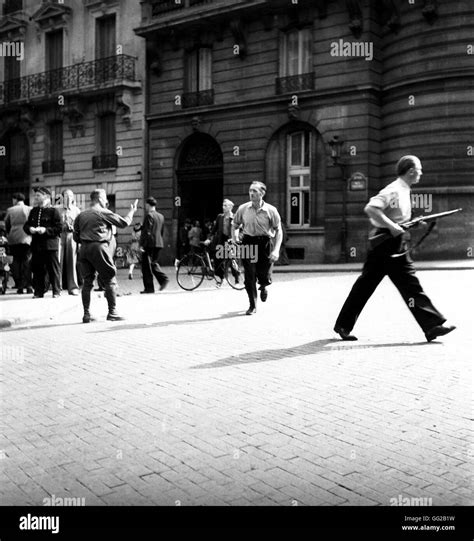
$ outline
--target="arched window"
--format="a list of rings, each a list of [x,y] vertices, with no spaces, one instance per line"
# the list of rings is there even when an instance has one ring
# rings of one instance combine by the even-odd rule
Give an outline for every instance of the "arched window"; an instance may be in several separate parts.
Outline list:
[[[324,225],[324,184],[326,173],[326,159],[324,143],[318,131],[308,123],[296,120],[281,127],[271,138],[267,147],[265,162],[265,181],[267,185],[269,202],[277,206],[289,230],[305,229]]]

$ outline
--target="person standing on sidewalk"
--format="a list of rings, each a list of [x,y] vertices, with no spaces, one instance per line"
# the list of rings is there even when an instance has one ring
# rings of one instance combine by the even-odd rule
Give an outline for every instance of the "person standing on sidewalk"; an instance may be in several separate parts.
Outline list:
[[[146,213],[141,230],[140,243],[140,248],[142,252],[142,271],[144,287],[142,294],[150,294],[155,293],[153,277],[157,279],[161,291],[167,286],[169,279],[160,267],[158,260],[160,252],[163,247],[164,219],[163,215],[156,210],[157,200],[150,196],[146,201]]]
[[[61,277],[63,289],[67,289],[70,295],[78,295],[79,293],[77,270],[77,245],[73,238],[73,230],[74,222],[80,212],[79,208],[76,204],[73,191],[69,189],[62,191],[63,206],[60,209],[62,220],[62,226],[60,250],[60,257]]]
[[[455,326],[444,326],[446,319],[434,306],[423,290],[415,273],[413,262],[408,252],[396,257],[391,256],[403,253],[405,242],[405,231],[400,224],[409,220],[411,216],[411,186],[419,182],[422,172],[421,162],[416,156],[408,155],[401,157],[397,164],[398,178],[379,192],[376,196],[372,197],[364,209],[372,224],[377,229],[371,233],[376,234],[389,231],[393,238],[389,239],[377,247],[369,249],[362,273],[355,283],[335,323],[334,331],[340,335],[343,340],[358,340],[355,336],[350,334],[363,308],[386,274],[398,289],[408,307],[424,332],[428,342],[433,340],[454,330]]]
[[[80,270],[83,279],[82,300],[84,310],[83,323],[88,323],[93,320],[90,314],[90,297],[96,273],[104,286],[106,299],[108,304],[108,310],[107,321],[119,321],[125,319],[116,312],[116,290],[117,286],[116,271],[109,245],[112,239],[112,227],[124,228],[130,226],[137,208],[138,199],[131,205],[129,213],[124,218],[107,209],[107,197],[104,189],[94,189],[91,194],[91,204],[90,208],[81,212],[74,222],[73,236],[76,243],[80,244],[79,258]]]
[[[266,193],[266,186],[261,182],[252,182],[249,188],[249,194],[250,202],[240,205],[234,217],[233,224],[236,235],[238,229],[243,228],[243,236],[242,240],[244,256],[242,259],[245,275],[244,281],[250,305],[245,315],[252,315],[256,313],[257,295],[257,280],[260,285],[260,297],[263,303],[267,300],[268,295],[267,288],[272,282],[272,271],[273,263],[278,260],[282,239],[281,218],[276,208],[263,200]]]
[[[13,206],[8,208],[5,220],[5,226],[10,252],[13,257],[12,272],[18,294],[23,294],[25,289],[27,293],[33,293],[31,286],[31,235],[26,233],[23,228],[28,218],[31,208],[24,203],[26,197],[21,193],[14,193],[12,199]]]
[[[49,278],[49,283],[52,287],[53,293],[53,298],[59,297],[61,289],[60,284],[60,264],[58,254],[60,237],[62,225],[60,213],[57,208],[51,206],[51,193],[47,188],[42,187],[35,189],[34,205],[23,228],[25,233],[32,235],[32,265],[34,292],[34,298],[43,298],[46,290],[46,273]]]

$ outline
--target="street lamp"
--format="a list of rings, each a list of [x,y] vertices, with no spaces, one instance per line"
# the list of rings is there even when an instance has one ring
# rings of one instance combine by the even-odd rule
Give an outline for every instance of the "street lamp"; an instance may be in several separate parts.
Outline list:
[[[347,187],[346,164],[341,161],[341,154],[344,141],[339,139],[339,136],[335,135],[328,143],[331,150],[331,156],[334,166],[339,165],[341,172],[341,177],[343,184],[343,200],[341,234],[341,250],[339,260],[340,263],[348,263],[347,250]]]

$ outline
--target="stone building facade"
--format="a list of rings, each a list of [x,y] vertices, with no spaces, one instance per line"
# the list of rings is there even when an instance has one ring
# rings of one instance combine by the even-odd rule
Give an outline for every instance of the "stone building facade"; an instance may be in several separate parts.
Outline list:
[[[135,32],[146,40],[147,59],[146,154],[146,189],[158,199],[171,230],[166,255],[173,260],[179,229],[185,218],[204,220],[216,217],[223,195],[238,204],[246,200],[249,180],[263,180],[268,186],[267,200],[279,207],[287,229],[290,261],[301,263],[363,260],[366,252],[368,223],[362,210],[368,198],[394,177],[394,165],[401,155],[414,153],[423,160],[424,176],[417,193],[424,206],[414,210],[414,214],[442,211],[461,206],[465,211],[445,221],[422,248],[419,258],[466,257],[473,244],[473,195],[474,55],[470,51],[474,5],[468,1],[400,0],[142,0],[142,19]],[[344,222],[347,230],[346,251],[341,255]]]

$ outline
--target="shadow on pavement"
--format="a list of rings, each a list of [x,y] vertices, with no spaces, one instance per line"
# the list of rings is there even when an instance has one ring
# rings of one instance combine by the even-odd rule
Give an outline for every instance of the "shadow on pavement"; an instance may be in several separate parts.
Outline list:
[[[175,320],[151,323],[145,323],[125,324],[115,325],[112,327],[96,331],[91,331],[94,333],[99,333],[119,331],[165,327],[175,325],[183,325],[197,323],[203,323],[218,320],[239,317],[243,314],[242,310],[237,312],[231,312],[210,318],[197,319]]]
[[[436,342],[404,342],[381,344],[371,344],[349,345],[339,339],[323,339],[288,348],[261,350],[228,357],[203,365],[196,365],[189,367],[192,369],[201,369],[218,368],[226,366],[233,366],[242,364],[281,360],[288,358],[321,353],[327,353],[333,351],[370,349],[406,346],[417,346],[434,344]],[[343,346],[325,349],[325,346],[332,343],[344,344]]]

